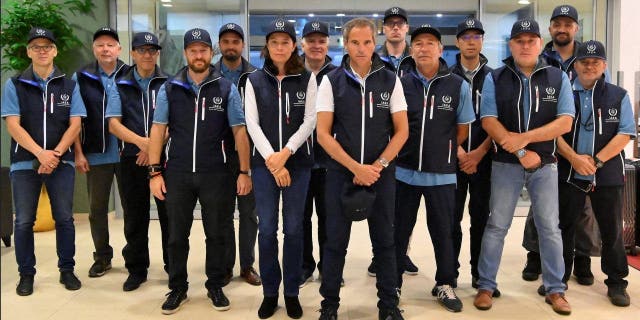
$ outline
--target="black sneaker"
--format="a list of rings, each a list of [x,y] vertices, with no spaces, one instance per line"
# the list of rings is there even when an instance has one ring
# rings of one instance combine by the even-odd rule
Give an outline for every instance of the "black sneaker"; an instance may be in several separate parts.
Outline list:
[[[265,296],[260,306],[258,311],[258,315],[260,319],[266,319],[271,317],[276,311],[278,307],[278,297],[269,297]]]
[[[299,288],[302,288],[308,284],[308,283],[313,281],[313,272],[305,271],[303,271],[303,276],[302,274],[301,282],[299,286]]]
[[[541,272],[541,262],[539,253],[531,251],[527,253],[527,261],[525,267],[522,272],[522,278],[526,281],[534,281],[538,279]]]
[[[617,286],[619,287],[609,287],[607,293],[607,295],[612,304],[616,306],[622,307],[626,307],[630,305],[630,297],[625,288],[623,287]]]
[[[436,287],[437,301],[449,311],[454,312],[460,312],[463,306],[462,301],[457,297],[453,288],[449,285],[442,285]]]
[[[221,288],[214,288],[210,290],[208,290],[207,297],[208,297],[212,300],[213,308],[218,311],[225,311],[230,309],[230,303],[228,299]]]
[[[472,287],[476,289],[480,288],[479,287],[477,283],[479,279],[476,277],[472,276]],[[497,288],[493,290],[492,297],[497,298],[501,296],[501,292]],[[436,295],[432,293],[434,296]]]
[[[147,281],[147,275],[130,274],[127,278],[123,284],[123,291],[127,292],[135,290],[139,288],[141,284]]]
[[[372,261],[367,270],[368,275],[372,277],[376,277],[377,269],[377,268],[373,260]]]
[[[379,320],[404,320],[404,319],[401,314],[401,311],[397,308],[393,308],[395,309],[383,309],[379,310]]]
[[[17,295],[22,296],[27,296],[32,294],[33,292],[34,275],[20,275],[20,279],[18,285],[17,284],[16,291]]]
[[[60,278],[59,282],[64,285],[67,290],[77,290],[81,288],[81,283],[80,281],[73,272],[74,271],[62,271],[60,274]]]
[[[166,315],[172,314],[176,312],[180,309],[182,305],[188,301],[187,290],[185,289],[175,289],[166,294],[167,297],[165,301],[162,306],[162,313]]]
[[[417,275],[419,270],[418,268],[412,261],[408,255],[405,255],[404,262],[404,274],[411,275]]]
[[[99,260],[94,262],[92,266],[90,268],[88,274],[88,276],[92,278],[99,277],[103,276],[108,270],[112,269],[112,266],[110,261],[108,262]]]
[[[323,307],[319,310],[320,314],[319,320],[337,320],[338,316],[338,308],[333,306],[326,306],[328,307]]]
[[[285,305],[287,313],[287,314],[290,318],[297,319],[301,318],[303,314],[303,311],[298,298],[297,296],[293,296],[289,297],[288,296],[284,296]]]

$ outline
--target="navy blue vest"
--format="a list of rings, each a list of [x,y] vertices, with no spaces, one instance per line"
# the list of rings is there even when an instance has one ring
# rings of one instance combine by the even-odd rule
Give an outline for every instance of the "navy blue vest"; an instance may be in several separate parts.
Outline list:
[[[85,66],[76,72],[79,87],[87,112],[87,117],[82,120],[81,140],[83,152],[88,153],[104,153],[108,147],[109,139],[108,137],[109,133],[108,123],[105,115],[107,103],[107,95],[100,79],[99,68],[97,60]],[[118,60],[114,77],[118,77],[120,73],[126,71],[127,67],[121,60]]]
[[[401,78],[404,94],[408,105],[409,137],[399,154],[397,162],[398,166],[413,170],[438,173],[455,173],[457,166],[457,122],[456,115],[460,100],[460,90],[463,79],[449,71],[445,61],[441,57],[439,70],[426,88],[421,81],[416,69]]]
[[[308,83],[311,76],[311,72],[305,71],[301,74],[287,75],[280,81],[270,72],[265,68],[248,75],[255,93],[260,126],[262,131],[275,151],[281,150],[293,134],[297,132],[304,119],[305,107]],[[309,138],[287,161],[286,168],[301,167],[309,168],[313,166],[313,152]],[[253,145],[251,157],[251,167],[265,166],[264,159]]]
[[[567,68],[565,69],[562,63],[561,63],[554,57],[552,53],[553,49],[553,42],[548,42],[545,46],[541,54],[541,56],[547,64],[562,70],[568,75],[570,82],[571,80],[572,84],[577,77],[577,74],[574,68],[574,64],[576,60],[575,55],[580,44],[577,40],[574,43],[574,53],[570,60]]]
[[[555,120],[557,116],[557,105],[562,82],[562,70],[548,65],[539,58],[537,66],[530,76],[530,90],[531,98],[529,119],[525,119],[523,101],[524,87],[514,64],[513,57],[502,60],[506,65],[491,72],[495,87],[498,119],[507,130],[511,132],[521,133],[541,127]],[[555,152],[556,150],[555,139],[546,141],[531,143],[524,148],[535,151],[540,157],[543,165],[556,162]],[[497,150],[494,156],[494,161],[513,163],[520,163],[516,156],[504,150],[499,145],[494,144]],[[536,88],[538,92],[538,98],[536,98]]]
[[[481,94],[483,88],[484,80],[487,74],[494,70],[487,66],[488,60],[481,53],[480,56],[480,68],[473,77],[470,86],[475,116],[475,121],[470,126],[470,133],[468,139],[463,142],[462,147],[468,152],[478,148],[484,141],[488,135],[482,127],[480,116]],[[460,61],[460,54],[457,54],[456,58],[458,63],[451,67],[450,71],[462,77],[466,81],[468,81],[462,68]],[[490,152],[486,154],[490,156]]]
[[[371,164],[375,162],[387,146],[393,134],[393,125],[390,110],[390,100],[397,78],[394,72],[387,69],[376,53],[373,53],[371,70],[362,86],[350,69],[348,54],[343,57],[342,65],[327,74],[328,79],[331,83],[334,103],[334,115],[332,131],[336,140],[350,157],[362,164]],[[346,168],[331,158],[327,165],[328,168],[343,170]]]
[[[156,66],[148,87],[145,91],[138,84],[134,76],[135,64],[115,81],[120,95],[122,110],[122,124],[137,135],[143,137],[149,137],[149,131],[152,125],[154,111],[156,106],[156,100],[160,87],[167,79],[167,75]],[[141,150],[134,144],[122,141],[120,148],[121,156],[128,157],[135,156]]]
[[[32,66],[28,67],[25,71],[16,77],[12,78],[16,91],[20,108],[20,124],[37,144],[48,150],[53,150],[58,144],[69,127],[71,104],[76,82],[66,78],[55,66],[52,77],[47,84],[43,92],[34,76]],[[11,163],[22,161],[30,161],[36,158],[33,154],[20,146],[11,138]],[[70,147],[69,150],[58,150],[63,152],[61,160],[74,161],[74,153]]]
[[[231,170],[228,164],[230,157],[237,156],[233,134],[228,119],[228,100],[232,84],[231,82],[223,78],[211,68],[209,76],[200,84],[199,92],[194,93],[187,79],[187,67],[183,67],[174,77],[169,78],[165,84],[169,108],[169,119],[168,123],[170,139],[167,144],[166,151],[167,155],[166,166],[167,170],[175,170],[181,172],[211,172],[215,170]]]
[[[320,167],[325,168],[327,162],[330,158],[324,149],[320,145],[317,141],[317,133],[315,128],[311,137],[311,143],[313,147],[314,159],[315,164]],[[331,63],[331,58],[327,56],[325,60],[325,64],[319,71],[316,75],[316,81],[318,86],[319,86],[324,76],[338,67]]]
[[[596,155],[602,149],[617,135],[620,122],[621,108],[621,102],[627,92],[622,88],[612,84],[606,83],[603,76],[596,84],[592,92],[593,114],[592,113],[594,136],[593,144],[594,148],[592,156]],[[596,186],[620,186],[624,185],[624,149],[620,154],[605,162],[604,166],[596,171]],[[570,132],[563,135],[564,140],[573,148],[576,148],[579,137],[579,131],[580,121],[586,121],[581,119],[581,112],[580,99],[577,91],[574,91],[574,96],[576,115]],[[568,160],[560,156],[558,165],[559,169],[559,176],[562,181],[568,181],[573,180],[574,171]]]

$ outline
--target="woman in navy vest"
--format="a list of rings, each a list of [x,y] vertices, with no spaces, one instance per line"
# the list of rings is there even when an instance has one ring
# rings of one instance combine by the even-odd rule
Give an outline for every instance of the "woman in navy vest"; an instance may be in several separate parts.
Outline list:
[[[278,19],[269,24],[266,36],[266,44],[261,53],[265,60],[263,69],[249,75],[246,87],[245,104],[247,128],[253,142],[251,164],[258,215],[260,270],[262,276],[264,299],[257,314],[262,320],[270,317],[276,312],[280,282],[284,276],[284,296],[287,313],[291,318],[299,319],[302,315],[302,309],[298,300],[299,285],[301,274],[303,243],[302,223],[306,196],[313,160],[311,145],[308,139],[315,125],[316,79],[305,69],[296,47],[296,38],[293,24],[283,19]],[[278,261],[278,210],[280,194],[284,206],[282,211],[284,240],[282,270]]]

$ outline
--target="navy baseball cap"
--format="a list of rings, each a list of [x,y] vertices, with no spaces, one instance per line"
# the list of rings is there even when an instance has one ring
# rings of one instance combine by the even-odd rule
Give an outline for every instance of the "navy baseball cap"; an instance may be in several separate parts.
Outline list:
[[[119,37],[117,32],[115,29],[108,27],[102,27],[95,32],[93,36],[93,41],[94,41],[99,37],[103,35],[107,35],[113,38],[117,41],[119,42]]]
[[[219,31],[219,39],[224,33],[229,32],[233,32],[239,35],[242,40],[244,41],[244,33],[242,28],[238,24],[232,23],[227,23],[222,26]]]
[[[439,30],[435,27],[434,27],[429,24],[424,24],[420,26],[415,28],[411,33],[411,40],[413,41],[416,36],[426,33],[434,35],[438,40],[439,41],[441,41],[441,34]]]
[[[267,26],[267,30],[265,38],[268,39],[271,34],[278,32],[282,32],[288,34],[292,38],[293,42],[296,42],[296,34],[294,24],[291,22],[280,18],[273,21]]]
[[[398,16],[402,18],[407,22],[408,22],[408,17],[407,13],[403,8],[397,7],[393,7],[386,10],[384,15],[383,22],[383,23],[389,18],[394,16]]]
[[[589,40],[580,44],[578,47],[576,55],[576,60],[579,60],[587,58],[596,58],[601,59],[607,61],[606,55],[606,51],[604,46],[601,42],[593,40]]]
[[[30,31],[28,37],[28,39],[27,43],[29,43],[33,40],[38,38],[42,38],[50,40],[51,42],[55,44],[56,43],[56,39],[52,32],[50,30],[38,27],[33,27]]]
[[[141,46],[147,45],[152,46],[158,49],[162,49],[162,48],[159,44],[159,42],[157,36],[152,33],[148,32],[138,32],[133,35],[132,44],[132,48],[134,49]]]
[[[578,13],[576,8],[570,5],[561,5],[556,7],[555,7],[552,13],[550,20],[553,20],[558,17],[568,17],[575,21],[577,24],[578,22]]]
[[[541,37],[538,24],[535,20],[531,19],[523,19],[515,22],[512,27],[510,37],[512,39],[520,34],[526,33],[530,33],[534,34],[539,37]]]
[[[206,30],[199,28],[195,28],[187,31],[184,36],[184,49],[186,49],[190,44],[198,42],[203,43],[212,48],[212,43],[210,35]]]
[[[476,30],[483,34],[485,33],[482,23],[478,19],[474,18],[468,18],[458,24],[456,33],[456,37],[459,37],[460,35],[468,30]]]
[[[319,33],[324,35],[329,36],[329,31],[328,24],[324,22],[318,21],[312,21],[307,23],[306,23],[303,29],[303,32],[302,37],[305,37],[310,34],[315,33]]]

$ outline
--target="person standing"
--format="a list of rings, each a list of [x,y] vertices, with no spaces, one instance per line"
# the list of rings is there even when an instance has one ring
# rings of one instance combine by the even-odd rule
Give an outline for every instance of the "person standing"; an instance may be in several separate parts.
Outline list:
[[[481,115],[483,127],[495,143],[496,152],[493,157],[491,181],[490,215],[484,232],[478,268],[479,276],[478,285],[479,289],[474,301],[474,306],[482,311],[492,308],[492,294],[497,287],[496,278],[504,245],[504,240],[512,221],[515,208],[521,190],[525,185],[531,196],[535,223],[540,231],[539,238],[543,269],[543,278],[546,294],[545,301],[550,304],[555,312],[566,315],[571,313],[571,308],[564,295],[566,287],[562,280],[564,269],[562,258],[562,240],[558,222],[558,180],[555,152],[555,139],[570,130],[574,113],[570,82],[566,74],[559,69],[551,67],[539,58],[542,43],[538,23],[531,18],[515,21],[512,27],[509,45],[511,56],[504,60],[505,66],[495,70],[486,76],[482,90]]]
[[[249,174],[249,144],[244,123],[241,98],[234,84],[220,76],[210,64],[213,56],[213,49],[209,33],[205,29],[193,28],[184,34],[184,52],[188,65],[166,81],[159,91],[150,134],[149,149],[149,183],[152,194],[166,203],[169,228],[168,252],[169,258],[169,292],[162,306],[162,314],[174,314],[188,299],[187,262],[189,251],[189,237],[195,205],[199,200],[206,245],[205,270],[207,279],[205,285],[215,310],[224,311],[230,309],[230,303],[223,291],[225,271],[224,256],[226,242],[225,238],[233,223],[234,201],[234,192],[240,195],[248,194],[252,186]],[[228,183],[234,179],[230,157],[238,157],[240,172],[235,185]],[[166,150],[167,157],[165,169],[159,164],[167,127],[169,135]]]
[[[389,69],[395,72],[401,78],[406,72],[410,72],[412,68],[410,64],[406,65],[402,63],[405,58],[410,57],[410,46],[406,39],[409,29],[408,16],[405,9],[398,7],[393,7],[385,10],[383,21],[383,32],[385,36],[385,41],[380,47],[377,52],[381,60],[385,62]]]
[[[68,290],[78,290],[81,286],[81,282],[74,273],[75,261],[75,230],[72,209],[75,172],[73,151],[70,147],[80,131],[81,118],[87,115],[76,83],[68,78],[54,65],[53,60],[57,55],[56,38],[50,30],[34,26],[29,32],[27,43],[27,55],[31,60],[31,65],[20,74],[6,81],[2,98],[1,117],[5,120],[8,132],[11,137],[10,174],[15,210],[15,253],[20,279],[15,292],[21,296],[32,295],[34,279],[36,273],[33,229],[41,188],[44,183],[48,192],[56,231],[56,244],[60,276],[59,281]]]
[[[112,267],[113,249],[109,243],[109,232],[108,223],[109,201],[114,175],[118,181],[119,194],[123,194],[120,181],[120,161],[117,138],[109,132],[108,122],[106,116],[106,109],[108,102],[108,94],[114,84],[114,79],[129,68],[126,64],[118,58],[121,51],[117,30],[107,27],[99,28],[94,34],[92,48],[96,60],[84,66],[74,73],[72,79],[77,81],[87,112],[87,117],[83,118],[81,134],[74,143],[76,169],[82,173],[86,173],[87,185],[89,200],[89,220],[93,242],[96,250],[93,254],[94,262],[89,271],[89,277],[101,277]],[[122,288],[128,287],[127,280]]]
[[[129,277],[123,286],[124,291],[136,290],[147,278],[148,269],[150,264],[148,238],[150,214],[149,187],[147,172],[149,161],[149,131],[152,121],[160,86],[167,80],[167,75],[156,65],[162,49],[155,34],[147,32],[140,32],[133,35],[131,55],[135,64],[115,80],[115,84],[109,94],[106,116],[109,120],[109,131],[122,141],[120,152],[121,188],[123,192],[121,196],[124,212],[124,231],[126,243],[122,251]],[[169,261],[167,252],[168,228],[165,203],[158,198],[154,198],[160,223],[164,270],[168,272]]]
[[[241,55],[245,45],[243,28],[234,23],[226,23],[219,29],[219,45],[222,56],[214,67],[223,77],[236,85],[243,100],[248,75],[256,71],[256,68],[252,65]],[[236,195],[239,214],[238,247],[240,259],[240,275],[247,283],[257,286],[262,284],[260,276],[253,267],[255,260],[255,246],[258,226],[254,194],[252,190],[248,195]],[[226,248],[225,258],[227,262],[225,278],[225,282],[231,281],[236,257],[235,231],[233,227],[229,232],[228,238],[229,244]],[[239,175],[239,164],[235,163],[235,175]]]
[[[378,319],[389,320],[403,319],[398,306],[395,247],[394,241],[395,165],[393,161],[407,139],[409,133],[405,98],[399,78],[387,68],[375,52],[375,25],[369,19],[357,18],[346,23],[342,28],[347,54],[343,57],[341,66],[325,75],[318,89],[317,111],[318,119],[317,131],[319,143],[331,158],[327,163],[327,175],[325,193],[327,211],[326,224],[327,236],[324,253],[322,282],[320,292],[324,299],[321,304],[320,320],[336,320],[338,314],[340,286],[351,229],[352,222],[347,216],[340,199],[344,188],[350,188],[354,185],[370,187],[377,194],[367,219],[374,255],[373,259],[377,269]]]
[[[317,265],[320,278],[322,270],[322,260],[326,235],[326,227],[325,186],[328,156],[317,142],[317,135],[314,130],[311,141],[313,149],[314,162],[307,194],[303,224],[304,243],[302,269],[301,288],[313,279],[313,274],[316,268],[316,262],[313,256],[313,239],[311,219],[314,211],[314,198],[315,200],[315,210],[317,218],[317,230],[319,258]],[[313,74],[318,85],[326,74],[337,67],[331,63],[331,59],[327,54],[329,47],[329,29],[327,23],[319,21],[311,21],[306,23],[303,29],[301,44],[305,69]]]

